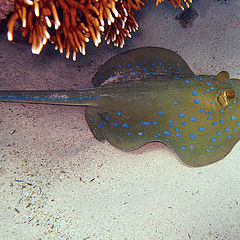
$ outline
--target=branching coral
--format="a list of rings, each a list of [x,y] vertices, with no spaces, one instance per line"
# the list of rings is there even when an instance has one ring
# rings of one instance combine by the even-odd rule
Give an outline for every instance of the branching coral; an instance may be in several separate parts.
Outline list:
[[[138,25],[134,17],[134,12],[146,4],[143,0],[56,0],[15,0],[15,6],[14,11],[8,23],[8,40],[12,42],[13,38],[14,25],[19,18],[22,23],[21,31],[24,37],[29,36],[29,41],[32,45],[32,52],[38,55],[49,39],[62,54],[66,48],[66,56],[68,59],[72,48],[73,60],[76,60],[77,52],[81,52],[84,56],[86,54],[85,45],[91,38],[97,47],[101,41],[101,35],[105,33],[105,39],[108,44],[112,41],[115,46],[123,47],[125,37],[131,37],[131,32],[138,30]],[[188,7],[192,0],[170,0],[174,7],[180,6],[183,10],[182,1]],[[156,0],[157,5],[165,0]]]
[[[180,7],[183,11],[184,9],[183,5],[182,7],[182,2],[184,2],[184,3],[188,9],[190,6],[189,4],[193,3],[192,2],[192,0],[169,0],[175,8]],[[165,0],[156,0],[156,6],[159,6],[157,5]]]

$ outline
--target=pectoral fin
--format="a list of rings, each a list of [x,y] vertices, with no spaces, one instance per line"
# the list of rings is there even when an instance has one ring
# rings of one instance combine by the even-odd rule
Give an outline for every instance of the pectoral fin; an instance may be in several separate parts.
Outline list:
[[[103,118],[98,114],[97,109],[98,108],[92,107],[87,107],[85,111],[85,117],[89,127],[92,133],[97,140],[102,141],[105,139],[102,128],[104,123]]]
[[[157,76],[160,81],[162,76],[164,78],[172,76],[174,77],[181,76],[190,76],[194,75],[194,74],[187,64],[179,55],[172,51],[167,49],[156,47],[145,47],[143,48],[139,48],[127,51],[111,58],[99,69],[93,78],[92,83],[93,81],[94,86],[99,86],[108,83],[113,82],[136,81],[143,80],[150,77],[155,77]]]

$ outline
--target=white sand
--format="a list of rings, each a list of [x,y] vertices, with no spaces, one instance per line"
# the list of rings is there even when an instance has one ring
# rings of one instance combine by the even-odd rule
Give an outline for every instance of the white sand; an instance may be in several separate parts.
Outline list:
[[[0,103],[0,240],[60,239],[79,240],[87,239],[106,240],[110,239],[117,240],[185,240],[240,239],[240,165],[239,160],[240,144],[236,145],[230,154],[224,159],[212,165],[200,168],[191,168],[184,166],[170,149],[161,143],[152,143],[132,152],[123,152],[113,147],[108,142],[99,142],[91,135],[84,118],[84,108],[77,107]],[[240,2],[236,0],[226,4],[211,0],[194,0],[193,7],[199,12],[199,16],[194,23],[192,28],[182,29],[174,18],[178,11],[172,8],[167,1],[156,9],[153,3],[147,5],[137,16],[140,29],[128,42],[123,50],[102,44],[99,48],[88,46],[86,58],[79,55],[76,63],[57,53],[52,45],[47,46],[39,57],[31,54],[29,45],[25,41],[7,42],[5,33],[0,35],[0,89],[59,89],[91,86],[91,79],[99,66],[112,56],[122,51],[142,46],[156,46],[168,48],[178,52],[196,73],[215,74],[222,70],[228,70],[232,77],[239,77],[240,61]]]

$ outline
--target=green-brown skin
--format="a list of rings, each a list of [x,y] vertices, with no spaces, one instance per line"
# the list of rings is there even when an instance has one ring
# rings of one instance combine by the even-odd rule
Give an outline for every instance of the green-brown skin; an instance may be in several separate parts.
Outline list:
[[[0,101],[22,102],[87,106],[86,113],[86,120],[94,136],[99,140],[107,139],[113,146],[125,150],[131,150],[153,141],[162,141],[174,150],[183,163],[190,166],[197,167],[210,164],[219,160],[228,154],[239,139],[240,127],[240,119],[239,115],[240,107],[239,97],[240,93],[240,79],[229,79],[228,72],[222,72],[217,75],[195,75],[187,65],[184,60],[175,53],[167,49],[152,47],[131,50],[113,57],[98,71],[93,79],[94,88],[77,90],[41,91],[0,91]]]

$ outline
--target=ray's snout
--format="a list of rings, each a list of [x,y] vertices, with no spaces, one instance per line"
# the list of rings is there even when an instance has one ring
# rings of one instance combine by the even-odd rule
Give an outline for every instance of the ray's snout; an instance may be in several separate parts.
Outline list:
[[[233,91],[234,89],[235,95],[236,97],[240,97],[240,79],[234,78],[232,79],[229,80],[229,81],[232,86]]]

